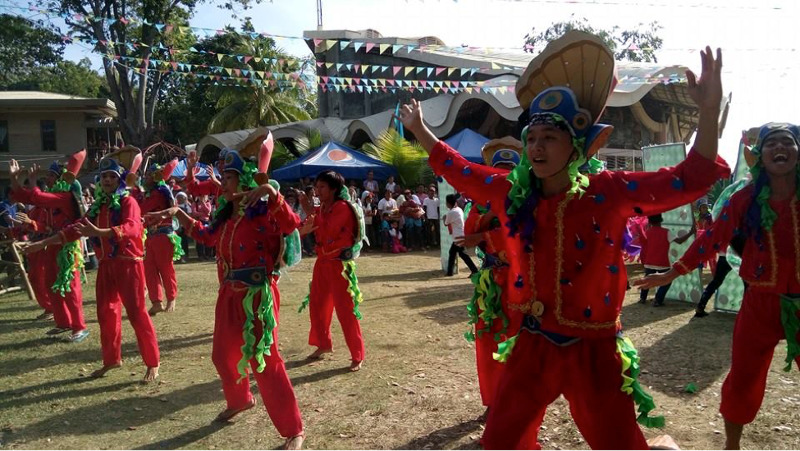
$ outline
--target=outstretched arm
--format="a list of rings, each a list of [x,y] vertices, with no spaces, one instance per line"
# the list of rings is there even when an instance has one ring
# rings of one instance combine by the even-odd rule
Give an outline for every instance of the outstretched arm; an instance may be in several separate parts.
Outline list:
[[[721,72],[722,64],[722,57],[721,50],[717,48],[715,60],[711,48],[707,46],[705,51],[701,51],[702,70],[699,79],[690,69],[686,72],[689,94],[699,109],[699,120],[697,134],[694,146],[697,152],[704,157],[713,161],[717,156],[719,133],[719,118],[722,96]]]

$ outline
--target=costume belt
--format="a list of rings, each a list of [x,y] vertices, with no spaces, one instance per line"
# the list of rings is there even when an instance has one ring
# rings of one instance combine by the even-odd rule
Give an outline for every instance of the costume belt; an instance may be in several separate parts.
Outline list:
[[[508,264],[499,259],[497,255],[486,253],[483,260],[482,269],[498,269],[503,267],[508,266]]]
[[[148,236],[153,235],[168,234],[166,235],[173,233],[174,231],[173,227],[171,225],[169,226],[152,227],[148,228]]]
[[[543,335],[547,340],[556,345],[565,347],[573,344],[579,341],[581,337],[572,337],[552,332],[546,331],[541,329],[541,324],[534,316],[526,315],[523,322],[522,328],[531,333]]]
[[[258,286],[269,282],[268,276],[269,274],[265,267],[257,267],[241,268],[232,270],[228,269],[227,264],[223,263],[224,276],[226,281],[232,281],[241,282],[249,286]]]

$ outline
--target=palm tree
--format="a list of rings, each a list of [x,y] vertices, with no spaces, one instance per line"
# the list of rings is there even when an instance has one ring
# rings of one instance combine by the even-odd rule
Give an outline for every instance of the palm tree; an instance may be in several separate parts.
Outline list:
[[[398,182],[405,187],[412,187],[416,185],[433,179],[433,173],[427,162],[427,154],[420,144],[407,141],[393,128],[388,128],[380,134],[374,144],[365,144],[362,148],[363,152],[376,158],[381,161],[394,167],[398,172]]]
[[[300,90],[297,86],[280,88],[255,78],[256,83],[246,88],[239,86],[221,86],[216,93],[216,102],[217,112],[209,123],[209,134],[305,120],[311,119],[307,96],[301,95]],[[273,40],[261,37],[251,38],[245,34],[241,34],[235,52],[239,54],[258,55],[262,58],[258,61],[254,59],[240,65],[242,70],[279,73],[293,73],[302,69],[298,63],[285,54],[283,50],[276,48]],[[277,63],[269,62],[273,59],[282,60]]]

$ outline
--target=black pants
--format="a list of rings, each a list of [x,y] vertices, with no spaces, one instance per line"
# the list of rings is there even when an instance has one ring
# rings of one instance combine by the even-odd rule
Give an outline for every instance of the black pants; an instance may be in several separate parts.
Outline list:
[[[654,304],[659,305],[663,304],[667,293],[672,283],[661,286],[657,288]],[[661,274],[665,273],[670,269],[660,270],[645,268],[645,275],[657,274]],[[640,303],[645,303],[649,292],[650,291],[646,289],[642,289],[640,295]]]
[[[460,257],[469,268],[472,274],[478,271],[478,269],[471,259],[466,253],[464,247],[457,246],[455,243],[452,243],[449,251],[449,255],[447,273],[448,276],[452,276],[455,265],[456,259],[456,255],[460,256]]]
[[[732,269],[725,256],[720,256],[718,259],[713,279],[706,287],[697,306],[697,311],[704,311],[708,302],[722,284],[728,274]]]
[[[439,245],[440,229],[440,221],[437,217],[437,219],[426,219],[422,226],[426,229],[424,234],[426,241],[426,245],[432,247]]]

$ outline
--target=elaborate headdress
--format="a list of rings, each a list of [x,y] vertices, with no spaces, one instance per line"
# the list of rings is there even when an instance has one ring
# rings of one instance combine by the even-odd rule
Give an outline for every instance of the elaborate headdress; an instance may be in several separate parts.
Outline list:
[[[528,111],[527,124],[523,130],[521,138],[524,148],[520,163],[507,177],[512,186],[509,195],[507,212],[511,219],[509,224],[512,234],[518,232],[522,223],[526,235],[532,234],[535,224],[532,215],[527,214],[516,217],[519,210],[533,210],[538,202],[538,181],[532,171],[530,162],[527,157],[527,133],[531,125],[549,124],[559,128],[570,134],[577,157],[567,166],[572,184],[567,195],[581,194],[589,184],[588,178],[579,172],[579,168],[605,143],[614,127],[597,123],[605,108],[607,99],[616,84],[614,55],[599,37],[580,31],[570,31],[560,38],[550,43],[541,54],[532,60],[516,84],[516,94],[521,107]]]
[[[518,140],[510,136],[492,140],[486,143],[481,150],[485,165],[494,167],[499,164],[504,163],[511,164],[515,166],[519,164],[521,159],[520,154],[523,149],[523,144]]]

